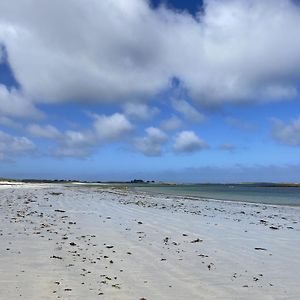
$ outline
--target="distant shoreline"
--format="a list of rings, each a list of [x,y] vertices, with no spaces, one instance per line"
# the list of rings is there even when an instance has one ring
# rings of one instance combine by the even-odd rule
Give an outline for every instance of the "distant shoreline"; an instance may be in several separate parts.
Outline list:
[[[224,186],[237,186],[258,187],[300,187],[300,182],[295,183],[275,182],[239,182],[221,183],[217,183],[209,182],[205,183],[173,182],[168,182],[149,180],[148,181],[144,180],[119,181],[87,181],[75,180],[57,179],[51,180],[53,179],[20,179],[0,178],[0,184],[4,182],[9,184],[10,183],[62,183],[64,184],[69,183],[92,184],[110,184],[115,185],[113,184],[122,185],[144,185],[167,186],[182,186],[180,185],[186,186],[190,185],[209,186],[219,185]]]

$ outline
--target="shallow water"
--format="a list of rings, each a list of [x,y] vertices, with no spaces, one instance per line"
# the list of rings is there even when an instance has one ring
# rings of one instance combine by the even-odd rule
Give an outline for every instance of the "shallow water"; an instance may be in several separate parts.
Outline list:
[[[152,193],[158,193],[182,196],[189,196],[201,198],[207,198],[219,200],[223,200],[245,202],[259,203],[279,205],[300,206],[300,187],[265,186],[260,186],[240,184],[236,185],[214,184],[174,185],[157,185],[146,184],[144,185],[138,185],[134,186],[134,190]]]

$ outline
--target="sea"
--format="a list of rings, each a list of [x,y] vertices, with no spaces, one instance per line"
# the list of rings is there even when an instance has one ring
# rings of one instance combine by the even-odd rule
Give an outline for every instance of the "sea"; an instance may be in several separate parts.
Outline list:
[[[130,187],[135,190],[152,194],[160,194],[177,196],[192,197],[196,200],[199,199],[210,199],[226,201],[234,201],[275,205],[296,206],[300,206],[300,186],[281,186],[274,184],[179,184],[175,185],[155,184],[139,184]]]

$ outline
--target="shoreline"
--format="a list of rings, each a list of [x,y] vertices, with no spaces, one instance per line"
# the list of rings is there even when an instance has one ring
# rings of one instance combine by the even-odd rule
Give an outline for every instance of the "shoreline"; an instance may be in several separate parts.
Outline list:
[[[105,187],[112,190],[116,189],[116,190],[120,189],[121,191],[125,187],[127,191],[131,191],[134,193],[144,193],[151,196],[168,196],[171,198],[179,198],[197,201],[217,201],[233,203],[238,203],[242,204],[247,203],[254,205],[264,205],[280,207],[282,206],[287,207],[300,208],[300,202],[299,205],[281,203],[283,204],[274,203],[256,202],[250,201],[236,200],[221,198],[214,198],[205,196],[184,194],[178,194],[170,192],[151,191],[143,190],[138,190],[139,187],[127,185],[127,183],[122,184],[118,183],[116,185],[109,183],[95,183],[73,182],[41,182],[37,183],[33,182],[21,182],[0,181],[0,186],[14,186],[37,185],[64,186],[72,187],[99,188],[103,188]],[[254,187],[274,187],[291,188],[300,187],[300,184],[289,185],[277,184],[273,186],[253,186]],[[207,184],[210,185],[232,185],[230,184]],[[244,185],[252,187],[253,184],[244,184],[244,183],[240,185]],[[194,184],[180,184],[178,185],[187,186]],[[156,186],[155,184],[152,186]]]
[[[258,202],[248,201],[236,200],[217,198],[212,198],[204,196],[191,195],[185,194],[178,194],[169,192],[162,192],[139,190],[135,190],[135,187],[132,187],[132,191],[136,192],[140,192],[155,196],[156,195],[162,195],[171,197],[175,198],[179,197],[198,201],[220,201],[238,203],[242,204],[247,203],[255,205],[259,205],[280,206],[292,207],[296,208],[300,208],[300,203],[299,205],[289,204],[281,204],[275,203],[277,204],[269,203]]]
[[[298,209],[300,209],[300,205],[278,204],[263,203],[257,202],[244,201],[236,200],[221,199],[204,197],[198,196],[189,196],[170,194],[157,192],[157,193],[146,192],[144,193],[153,196],[157,195],[164,196],[169,196],[170,198],[191,200],[194,201],[207,201],[233,203],[242,204],[240,205],[247,204],[256,206],[260,206],[281,207],[288,207]],[[139,192],[138,190],[137,193]]]
[[[179,195],[174,194],[170,193],[154,192],[138,190],[135,190],[135,188],[131,188],[133,189],[128,189],[127,192],[131,192],[134,194],[149,195],[147,196],[153,197],[157,196],[164,197],[168,197],[171,199],[187,200],[196,201],[211,202],[209,201],[216,202],[222,202],[232,204],[236,203],[242,205],[247,204],[255,206],[261,206],[276,207],[280,208],[281,207],[285,207],[289,208],[300,209],[300,205],[278,204],[263,203],[257,202],[244,201],[236,200],[221,199],[204,197],[199,196]],[[110,192],[118,194],[122,194],[122,192],[118,193],[117,191],[116,193],[117,187],[115,191],[113,188]],[[123,195],[125,195],[124,193],[123,191]]]

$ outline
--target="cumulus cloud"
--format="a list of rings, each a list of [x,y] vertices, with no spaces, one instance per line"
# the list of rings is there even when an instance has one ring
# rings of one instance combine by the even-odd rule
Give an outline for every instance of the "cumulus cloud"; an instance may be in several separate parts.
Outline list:
[[[8,128],[16,129],[20,129],[21,128],[21,124],[10,118],[4,116],[0,116],[0,125],[2,125]]]
[[[100,147],[108,143],[123,141],[127,141],[134,129],[133,124],[127,119],[125,115],[118,113],[110,115],[104,115],[92,114],[90,115],[92,119],[90,126],[86,129],[70,130],[61,131],[54,126],[49,124],[43,125],[36,123],[29,124],[25,129],[27,133],[34,137],[52,140],[52,142],[48,154],[60,157],[73,157],[84,158],[92,154]],[[0,118],[0,123],[1,125],[2,118]],[[7,122],[4,118],[3,122]]]
[[[290,123],[285,123],[278,119],[273,119],[272,135],[275,140],[285,145],[296,147],[300,147],[300,117],[297,119],[292,120]]]
[[[6,86],[0,83],[0,115],[12,116],[15,117],[40,118],[43,114],[37,109],[36,109],[29,99],[25,97],[22,93],[15,89],[8,90]]]
[[[145,1],[134,0],[129,2],[124,0],[102,1],[83,1],[74,2],[69,0],[63,2],[56,0],[50,2],[28,1],[20,3],[16,1],[0,3],[0,41],[4,43],[9,56],[9,61],[16,77],[28,95],[35,99],[49,102],[74,100],[119,101],[126,99],[144,99],[166,86],[169,80],[169,74],[157,64],[161,59],[158,53],[162,45],[154,45],[163,37],[158,35],[161,25],[158,16],[151,10]],[[64,15],[63,11],[68,11],[68,18]]]
[[[166,131],[173,131],[178,129],[183,126],[183,124],[182,120],[178,118],[179,117],[173,115],[168,119],[162,121],[160,125],[161,128]]]
[[[189,153],[201,150],[206,148],[209,146],[192,131],[181,131],[177,136],[175,140],[174,149],[176,152],[183,153]]]
[[[146,136],[142,138],[137,138],[135,141],[135,146],[137,150],[148,156],[157,156],[161,155],[162,151],[162,146],[166,143],[167,139],[167,135],[161,130],[158,128],[152,127],[150,127],[146,129]]]
[[[101,115],[93,114],[94,121],[90,129],[86,130],[68,130],[62,133],[56,129],[48,126],[35,129],[36,133],[40,135],[44,134],[44,137],[55,138],[58,143],[58,147],[53,150],[53,153],[58,156],[74,157],[78,157],[82,158],[92,154],[98,147],[100,147],[109,142],[119,141],[124,140],[133,131],[134,127],[124,114],[116,113],[111,115]],[[46,134],[44,129],[48,129]]]
[[[129,118],[145,120],[149,120],[159,113],[159,109],[156,107],[150,107],[143,103],[133,103],[129,102],[124,105],[124,111],[125,115],[129,117]]]
[[[299,94],[297,88],[300,82],[300,41],[299,37],[300,17],[300,8],[296,1],[288,0],[225,0],[206,0],[202,10],[195,17],[185,13],[175,12],[164,7],[154,10],[150,8],[148,1],[134,0],[89,1],[55,0],[49,1],[29,0],[25,1],[11,0],[0,2],[0,42],[6,47],[11,67],[26,96],[33,98],[36,102],[45,101],[49,102],[75,100],[114,101],[119,102],[148,99],[167,87],[172,77],[176,76],[186,87],[193,100],[207,104],[217,104],[225,102],[246,102],[270,101],[292,98]]]
[[[61,134],[57,128],[51,125],[46,125],[42,126],[38,124],[31,124],[27,126],[27,131],[32,135],[36,137],[46,138],[51,139],[56,139],[62,136],[61,135]]]
[[[117,140],[129,134],[134,128],[134,127],[130,122],[124,115],[119,113],[114,114],[110,116],[102,115],[95,115],[94,129],[96,134],[100,140]]]
[[[84,158],[92,154],[95,149],[99,144],[99,142],[95,135],[93,131],[87,131],[83,132],[79,131],[68,130],[58,139],[59,145],[53,150],[53,154],[60,157],[71,157]]]
[[[84,158],[92,154],[96,147],[100,145],[99,139],[95,131],[91,129],[87,130],[78,131],[72,130],[67,130],[63,132],[60,131],[55,127],[51,125],[29,124],[26,129],[28,133],[34,137],[40,138],[49,139],[54,141],[55,145],[50,148],[50,155],[61,157],[71,157]]]
[[[187,120],[191,122],[202,122],[205,120],[205,116],[199,112],[199,111],[186,101],[184,100],[179,100],[173,99],[172,102],[173,109],[177,111],[183,115],[186,119]]]
[[[25,137],[16,137],[8,134],[2,131],[0,131],[0,160],[12,160],[17,156],[24,155],[30,153],[34,151],[36,147],[32,141]]]

